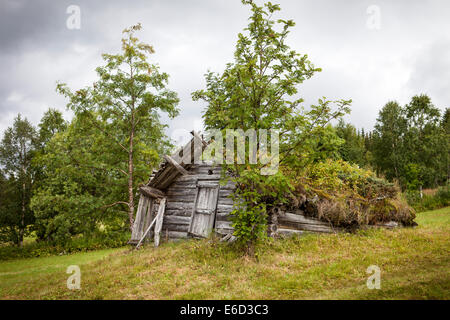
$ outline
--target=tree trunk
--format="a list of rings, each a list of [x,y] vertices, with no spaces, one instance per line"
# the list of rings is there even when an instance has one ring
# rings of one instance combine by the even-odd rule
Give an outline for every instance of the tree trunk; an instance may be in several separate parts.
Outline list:
[[[22,190],[22,205],[21,218],[21,222],[19,228],[19,236],[18,243],[19,247],[23,247],[24,230],[25,226],[25,214],[26,208],[25,199],[26,187],[25,178],[26,174],[26,170],[24,166],[22,166],[23,175]]]
[[[130,147],[129,151],[128,168],[129,179],[128,180],[129,206],[129,214],[130,230],[132,230],[134,222],[134,210],[135,206],[134,204],[133,183],[133,173],[134,169],[133,162],[133,154],[134,132],[134,124],[133,126],[130,133]]]
[[[129,210],[129,215],[130,229],[132,229],[134,221],[134,205],[133,184],[133,156],[131,151],[129,154],[129,159],[128,164],[129,168],[128,169],[129,173],[128,186],[129,202],[128,200]]]

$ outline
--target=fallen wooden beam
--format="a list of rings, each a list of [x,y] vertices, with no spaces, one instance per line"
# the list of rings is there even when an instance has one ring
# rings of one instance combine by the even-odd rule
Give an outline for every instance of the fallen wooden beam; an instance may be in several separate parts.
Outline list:
[[[332,227],[332,225],[326,222],[321,221],[315,218],[305,216],[301,214],[296,214],[287,212],[278,216],[278,223],[279,227],[284,228],[286,227],[291,228],[298,230],[301,230],[315,232],[334,233],[341,230],[338,228]]]
[[[148,197],[153,198],[164,198],[165,196],[165,195],[161,190],[151,187],[147,186],[143,186],[139,188],[139,189],[141,193],[142,194]]]
[[[168,163],[172,165],[174,167],[183,175],[189,175],[189,172],[184,168],[177,162],[171,157],[167,155],[164,155],[164,157]]]

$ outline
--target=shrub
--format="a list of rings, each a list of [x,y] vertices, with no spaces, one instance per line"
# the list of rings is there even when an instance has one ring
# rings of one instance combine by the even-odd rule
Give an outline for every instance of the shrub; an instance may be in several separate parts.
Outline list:
[[[436,192],[428,194],[424,193],[421,199],[420,194],[418,191],[406,191],[406,197],[408,202],[414,209],[418,211],[422,211],[438,209],[443,207],[450,206],[450,185],[446,185],[448,186],[443,186],[438,188]]]
[[[0,260],[5,260],[22,258],[45,257],[45,256],[60,255],[103,249],[121,247],[127,244],[130,235],[128,233],[116,232],[117,233],[99,234],[94,235],[91,237],[75,237],[63,243],[44,241],[35,242],[19,247],[10,245],[2,246],[0,248]]]
[[[237,187],[233,194],[233,198],[235,205],[231,213],[231,219],[233,223],[234,233],[237,238],[237,244],[243,247],[246,254],[253,256],[256,244],[265,238],[267,229],[267,207],[282,204],[289,200],[284,196],[289,193],[292,187],[288,179],[280,172],[274,175],[266,176],[262,176],[258,170],[247,170],[242,172],[240,176],[234,179]]]

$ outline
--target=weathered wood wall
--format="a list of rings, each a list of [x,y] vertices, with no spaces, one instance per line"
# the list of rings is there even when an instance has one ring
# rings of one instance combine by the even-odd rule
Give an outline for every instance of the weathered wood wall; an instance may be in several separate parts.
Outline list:
[[[194,164],[189,167],[189,175],[179,176],[164,191],[167,198],[166,209],[163,223],[162,232],[163,238],[174,239],[187,238],[190,223],[197,190],[197,180],[206,181],[219,183],[221,175],[221,168],[212,166],[207,164]],[[339,231],[339,229],[333,228],[330,224],[311,217],[306,217],[302,211],[298,210],[294,212],[286,212],[279,215],[277,219],[277,234],[282,235],[299,234],[305,231],[315,232],[330,233]],[[233,182],[229,182],[226,186],[220,186],[219,191],[216,219],[214,228],[218,234],[225,235],[233,231],[229,214],[233,206],[233,202],[230,196],[234,188]]]
[[[167,197],[166,209],[163,223],[162,232],[163,237],[168,237],[169,239],[186,238],[190,222],[196,194],[197,190],[197,181],[209,181],[219,183],[221,175],[221,168],[212,166],[207,164],[192,164],[189,169],[189,175],[179,176],[164,190]],[[233,185],[230,181],[226,186],[220,186],[219,190],[218,203],[216,217],[216,228],[218,232],[223,233],[230,229],[229,214],[232,209],[232,200],[228,197],[231,193],[233,189]]]
[[[342,230],[335,228],[329,223],[318,220],[320,219],[305,216],[302,210],[297,210],[293,212],[284,212],[278,216],[278,227],[277,234],[282,235],[299,234],[305,231],[313,232],[326,233],[334,233]]]

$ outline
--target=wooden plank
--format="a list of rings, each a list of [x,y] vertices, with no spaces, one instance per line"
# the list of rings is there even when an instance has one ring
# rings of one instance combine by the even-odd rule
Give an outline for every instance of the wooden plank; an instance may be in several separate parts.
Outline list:
[[[170,202],[184,203],[187,205],[192,206],[193,203],[195,199],[194,196],[170,196],[172,197],[167,197],[167,201]]]
[[[225,205],[232,206],[234,204],[233,199],[226,197],[219,197],[219,202],[221,205]]]
[[[158,213],[156,219],[154,235],[154,243],[155,247],[158,247],[160,242],[160,235],[163,221],[164,213],[165,208],[166,200],[164,197],[159,204]]]
[[[181,210],[177,209],[167,209],[167,204],[166,207],[165,216],[178,216],[189,217],[190,219],[192,212],[192,208],[184,209]]]
[[[231,214],[230,216],[229,212],[221,212],[217,211],[216,216],[216,221],[231,221]]]
[[[169,231],[168,233],[169,237],[169,239],[183,239],[188,238],[188,232]]]
[[[163,231],[163,235],[167,234],[166,233],[166,231],[173,231],[184,232],[188,232],[189,226],[189,225],[170,224],[168,224],[164,222],[162,229]]]
[[[165,215],[164,218],[164,223],[170,224],[187,225],[189,226],[191,220],[190,217],[180,216],[171,216]]]
[[[219,203],[217,209],[223,211],[227,212],[231,212],[233,210],[234,206],[233,204],[229,204]]]
[[[287,228],[291,229],[309,231],[314,232],[333,233],[337,231],[338,231],[338,229],[334,229],[329,226],[318,225],[312,224],[304,224],[292,222],[288,222],[284,221],[282,222],[278,221],[278,223],[279,227],[283,228]]]
[[[215,228],[218,229],[225,229],[234,230],[234,228],[232,226],[232,222],[230,221],[216,221]]]
[[[290,229],[279,228],[276,233],[277,235],[284,236],[291,236],[300,235],[304,234],[304,231],[300,230]]]
[[[183,202],[176,202],[172,201],[167,203],[166,208],[172,210],[188,210],[192,211],[193,205],[193,203]]]
[[[303,215],[299,214],[295,214],[287,212],[278,216],[278,221],[281,222],[295,223],[304,224],[311,224],[325,226],[329,228],[330,224],[319,220],[315,218],[307,217]]]
[[[221,175],[217,174],[210,175],[206,174],[200,174],[196,175],[192,175],[182,176],[178,177],[177,181],[186,181],[205,180],[215,180],[219,181],[221,177]]]
[[[219,189],[217,184],[215,188],[207,187],[199,187],[194,206],[189,231],[190,234],[196,237],[207,237],[212,230],[214,224],[215,218],[215,214],[217,206],[218,194]]]
[[[144,234],[140,240],[139,241],[136,247],[136,251],[139,248],[142,242],[147,235],[150,230],[156,221],[157,217],[156,216],[150,225],[146,230],[144,233]]]
[[[179,171],[174,168],[175,167],[170,166],[171,170],[168,176],[159,184],[159,188],[161,189],[165,189],[169,187],[177,177],[182,176]]]
[[[202,214],[209,215],[213,214],[215,210],[211,209],[197,209],[194,211],[198,214]]]
[[[189,172],[178,163],[171,157],[167,155],[164,155],[164,159],[165,159],[177,170],[183,175],[189,175]]]
[[[137,241],[141,238],[141,232],[140,228],[142,223],[141,222],[143,214],[143,207],[145,199],[146,198],[142,195],[139,199],[138,208],[136,214],[135,220],[133,225],[131,239],[130,238],[130,243]]]
[[[148,186],[141,186],[139,189],[141,193],[142,194],[148,197],[153,198],[164,198],[165,196],[164,192],[161,191],[161,190]]]
[[[208,180],[209,181],[204,181],[198,180],[197,182],[197,186],[201,188],[218,188],[220,183],[212,181]]]
[[[212,172],[212,174],[217,174],[215,175],[221,174],[221,167],[217,166],[205,165],[199,165],[194,164],[191,168],[190,170],[191,174],[206,174],[210,175],[210,172]]]
[[[193,188],[177,188],[169,187],[171,188],[167,189],[166,194],[167,197],[174,196],[191,196],[192,198],[195,196],[196,192],[197,191]]]
[[[143,230],[146,230],[150,224],[153,219],[153,209],[154,199],[151,199],[151,197],[147,203],[147,206],[145,219],[144,226]],[[151,232],[149,232],[149,233],[147,236],[148,240],[151,236]]]
[[[196,193],[194,204],[191,212],[191,218],[189,226],[188,233],[189,234],[192,229],[193,225],[193,221],[195,213],[195,209],[197,205],[197,201],[199,193],[200,188],[197,188]]]

